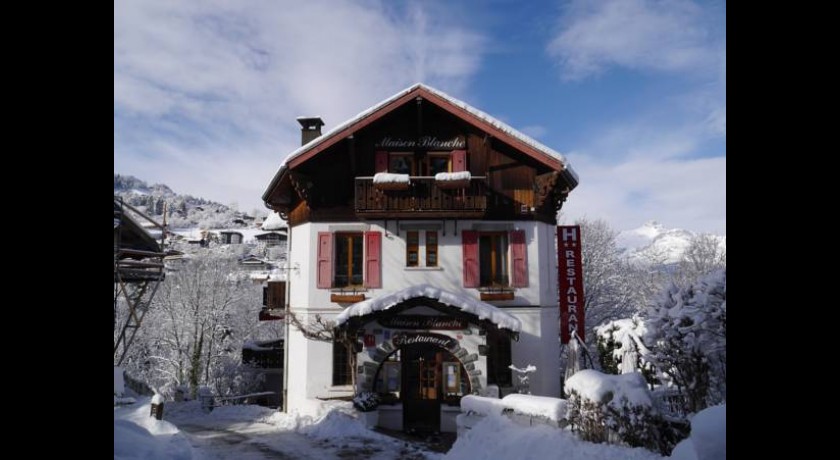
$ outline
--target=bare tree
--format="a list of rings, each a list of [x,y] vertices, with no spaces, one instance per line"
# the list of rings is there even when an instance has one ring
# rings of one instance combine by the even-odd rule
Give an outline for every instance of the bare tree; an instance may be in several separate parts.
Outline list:
[[[726,266],[726,248],[720,244],[719,239],[714,235],[707,233],[702,233],[695,236],[692,240],[683,257],[683,263],[692,271],[700,275],[709,273],[715,270]]]
[[[612,229],[606,221],[600,219],[596,220],[581,219],[575,222],[581,227],[583,270],[585,302],[584,307],[586,319],[586,336],[588,342],[595,343],[593,331],[594,327],[607,321],[629,316],[637,309],[639,299],[632,283],[632,267],[622,256],[616,242],[617,232]]]
[[[199,386],[210,384],[215,366],[229,363],[229,358],[240,359],[242,343],[247,339],[257,338],[258,320],[256,309],[259,303],[258,290],[238,269],[235,258],[222,254],[211,254],[205,250],[184,261],[177,269],[169,273],[140,331],[138,351],[130,359],[129,369],[145,378],[152,386],[159,387],[169,384],[180,385],[189,384],[193,397]]]

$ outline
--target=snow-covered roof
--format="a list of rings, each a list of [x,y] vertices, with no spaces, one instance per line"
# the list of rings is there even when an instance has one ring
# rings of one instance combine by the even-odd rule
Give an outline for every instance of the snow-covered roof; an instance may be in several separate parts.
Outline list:
[[[353,304],[335,317],[336,325],[341,325],[352,317],[366,316],[374,312],[386,310],[412,298],[425,297],[438,300],[442,303],[458,308],[462,311],[476,315],[481,320],[488,320],[502,328],[518,333],[521,329],[521,320],[497,307],[464,295],[455,294],[427,284],[414,286],[389,294],[384,295]]]
[[[271,230],[275,230],[286,229],[287,227],[286,223],[280,216],[277,212],[271,212],[267,217],[260,228],[267,231]]]
[[[306,152],[331,139],[339,133],[371,116],[383,108],[404,96],[416,90],[420,89],[446,100],[450,104],[463,110],[479,120],[492,126],[507,135],[518,140],[545,155],[547,159],[560,162],[568,173],[574,177],[575,181],[579,182],[579,177],[565,156],[521,132],[507,124],[472,106],[441,91],[421,83],[416,83],[361,112],[355,116],[336,126],[320,136],[301,146],[285,157],[266,193],[270,191],[275,181],[287,167],[288,163]]]

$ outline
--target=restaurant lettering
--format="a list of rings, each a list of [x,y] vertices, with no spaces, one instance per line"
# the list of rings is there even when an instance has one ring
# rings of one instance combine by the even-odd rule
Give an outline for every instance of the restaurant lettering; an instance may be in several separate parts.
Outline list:
[[[444,149],[448,150],[465,148],[466,144],[464,138],[459,136],[451,139],[440,139],[434,136],[423,136],[416,139],[409,139],[386,137],[376,144],[377,147],[388,148],[409,148],[438,149]]]
[[[584,331],[584,299],[581,252],[581,237],[580,226],[557,226],[557,244],[559,268],[558,273],[560,320],[561,344],[567,344],[573,334],[577,334],[581,341],[585,340]]]
[[[425,344],[438,346],[452,351],[457,345],[457,340],[447,336],[439,334],[427,333],[419,333],[415,334],[411,333],[398,333],[393,335],[392,342],[396,347],[419,344]]]
[[[382,326],[397,329],[426,329],[457,330],[466,329],[469,323],[465,320],[456,318],[432,316],[414,315],[404,315],[379,319],[379,322]]]

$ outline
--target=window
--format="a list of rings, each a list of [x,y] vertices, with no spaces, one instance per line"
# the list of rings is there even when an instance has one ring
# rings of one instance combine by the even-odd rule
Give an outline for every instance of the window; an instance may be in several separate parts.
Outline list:
[[[422,266],[420,262],[420,255],[423,251],[421,247],[420,236],[424,235],[425,239],[424,243],[425,247],[425,267],[438,267],[438,246],[437,231],[426,231],[424,232],[411,230],[406,232],[406,267],[418,267]]]
[[[479,233],[479,254],[480,286],[484,287],[499,286],[509,286],[508,267],[508,245],[507,234],[502,232],[495,232],[493,233]]]
[[[414,157],[412,153],[390,153],[389,158],[389,163],[388,172],[393,173],[415,175],[415,170]]]
[[[316,288],[338,288],[355,287],[377,288],[381,287],[381,232],[371,231],[367,232],[342,232],[338,233],[318,232],[317,262],[316,267]]]
[[[462,234],[463,256],[463,277],[464,287],[478,288],[483,287],[528,287],[527,243],[524,230],[481,232],[469,230],[464,230]]]
[[[332,385],[348,385],[352,384],[352,373],[353,371],[350,359],[350,354],[346,346],[338,342],[333,342],[333,368]]]
[[[430,153],[426,157],[425,165],[426,169],[426,173],[423,175],[433,176],[438,173],[445,172],[451,172],[450,154],[448,152],[444,153]]]
[[[427,231],[425,245],[426,243],[426,267],[434,267],[438,266],[438,252],[437,231]]]
[[[509,367],[512,363],[511,352],[511,342],[509,338],[497,331],[488,331],[487,338],[488,351],[487,356],[487,365],[488,375],[487,380],[488,384],[495,384],[501,386],[512,386],[512,378],[511,371]]]
[[[335,236],[335,270],[333,287],[361,286],[363,283],[363,237],[362,233],[337,233]]]
[[[400,357],[400,350],[398,349],[386,358],[383,362],[374,381],[374,391],[379,394],[382,403],[394,403],[398,402],[400,398],[402,378],[402,365]]]
[[[419,231],[408,231],[406,239],[406,248],[407,252],[406,257],[406,266],[411,267],[415,267],[419,265]]]

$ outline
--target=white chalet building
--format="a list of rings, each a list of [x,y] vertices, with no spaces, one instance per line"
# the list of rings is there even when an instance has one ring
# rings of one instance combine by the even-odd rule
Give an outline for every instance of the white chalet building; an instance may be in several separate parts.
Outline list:
[[[287,327],[285,410],[309,413],[309,400],[348,397],[365,390],[380,394],[378,425],[408,431],[454,431],[461,396],[468,394],[506,394],[515,391],[516,379],[508,366],[536,365],[537,371],[529,377],[531,394],[560,396],[556,215],[570,191],[578,185],[578,177],[563,156],[488,115],[431,87],[417,83],[321,135],[321,118],[300,118],[303,145],[287,156],[262,197],[266,204],[289,222],[289,247],[285,315],[299,325]],[[318,319],[336,322],[335,343],[306,338],[300,327],[314,330]]]

